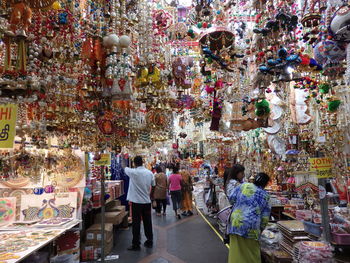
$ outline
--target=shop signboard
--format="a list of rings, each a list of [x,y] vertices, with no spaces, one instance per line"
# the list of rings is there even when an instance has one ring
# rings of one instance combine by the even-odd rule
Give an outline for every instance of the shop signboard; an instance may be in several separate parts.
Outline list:
[[[320,178],[327,178],[332,177],[332,158],[324,157],[326,158],[309,158],[310,168],[311,171],[316,171],[317,173],[317,177]]]
[[[18,106],[15,104],[3,104],[1,105],[0,106],[0,148],[13,148],[16,131],[16,127],[17,113]]]
[[[99,160],[95,160],[95,165],[98,166],[106,166],[111,165],[111,154],[109,153],[105,153],[107,154],[101,154],[101,158]]]

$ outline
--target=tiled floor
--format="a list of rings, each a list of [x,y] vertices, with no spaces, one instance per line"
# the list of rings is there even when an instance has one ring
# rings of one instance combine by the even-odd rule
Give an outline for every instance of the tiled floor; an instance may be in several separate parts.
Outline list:
[[[117,230],[115,238],[115,243],[112,255],[119,255],[119,259],[112,262],[121,263],[207,263],[211,262],[219,263],[223,263],[227,262],[228,249],[223,244],[206,222],[200,216],[196,214],[190,217],[185,217],[178,221],[170,210],[167,215],[161,217],[153,216],[154,240],[154,248],[150,249],[142,247],[141,251],[135,252],[127,251],[127,247],[130,246],[132,238],[131,228],[128,230]],[[146,240],[143,234],[142,242]]]

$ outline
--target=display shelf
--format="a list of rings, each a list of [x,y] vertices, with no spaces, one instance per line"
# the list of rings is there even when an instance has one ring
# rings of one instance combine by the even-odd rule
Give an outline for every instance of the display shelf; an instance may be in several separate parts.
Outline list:
[[[112,199],[110,198],[105,201],[105,205],[106,205],[113,201],[114,200],[116,199]],[[92,210],[96,210],[101,208],[101,204],[100,206],[93,207]]]
[[[6,263],[15,263],[19,262],[23,260],[35,252],[44,247],[50,243],[55,240],[67,231],[72,229],[76,226],[81,223],[81,220],[75,220],[63,226],[58,228],[54,228],[54,227],[50,228],[50,231],[57,231],[57,234],[40,243],[36,246],[31,247],[24,251],[17,253],[13,253],[20,257],[16,259],[10,259],[6,260]],[[22,231],[1,231],[0,233],[18,233],[26,230],[24,229],[20,230]],[[33,231],[34,229],[35,228],[28,228],[27,230]],[[39,228],[40,229],[35,229],[35,230],[39,230],[37,231],[44,230]]]
[[[297,218],[292,215],[286,212],[282,212],[282,214],[292,219],[297,220],[295,219]]]

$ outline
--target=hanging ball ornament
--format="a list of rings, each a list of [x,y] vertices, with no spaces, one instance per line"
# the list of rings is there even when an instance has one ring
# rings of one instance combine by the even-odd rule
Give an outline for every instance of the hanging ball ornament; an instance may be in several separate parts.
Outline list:
[[[346,51],[344,45],[341,45],[336,42],[332,40],[323,40],[325,41],[320,41],[314,48],[314,56],[316,60],[319,64],[323,65],[327,62],[338,62],[346,58]]]
[[[129,47],[130,43],[131,45],[131,40],[129,36],[125,35],[124,35],[120,37],[119,41],[120,47],[125,48]]]
[[[329,31],[331,35],[335,40],[343,42],[350,42],[350,29],[348,25],[350,21],[350,6],[346,5],[344,5],[337,10],[332,19],[330,24]]]
[[[106,47],[118,46],[119,44],[119,37],[115,34],[113,33],[108,35],[103,38],[103,45]]]
[[[57,1],[56,1],[52,4],[51,8],[55,10],[60,10],[62,8],[60,3]]]
[[[115,34],[110,34],[109,37],[109,41],[111,46],[118,46],[120,41],[119,37]]]

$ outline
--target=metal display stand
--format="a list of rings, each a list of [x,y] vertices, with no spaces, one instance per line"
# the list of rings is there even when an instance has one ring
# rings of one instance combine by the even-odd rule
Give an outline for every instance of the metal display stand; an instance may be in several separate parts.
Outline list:
[[[323,196],[320,196],[320,204],[322,221],[323,233],[322,235],[323,239],[329,243],[331,242],[330,224],[329,226],[330,221],[328,211],[328,200],[327,195]],[[318,183],[319,191],[322,187],[324,191],[326,191],[326,187],[327,179],[325,178],[320,178],[318,179]],[[322,152],[317,152],[315,157],[323,157],[326,155]]]
[[[119,258],[119,256],[111,255],[106,257],[105,252],[105,211],[106,211],[105,207],[106,203],[105,198],[105,172],[106,166],[102,166],[100,167],[101,171],[101,180],[100,178],[101,186],[101,196],[100,200],[101,204],[101,255],[99,260],[97,262],[113,261]]]
[[[105,262],[105,166],[104,166],[99,167],[101,168],[101,262]]]
[[[323,239],[328,242],[330,243],[331,241],[330,224],[329,226],[330,222],[328,211],[328,200],[327,196],[324,196],[324,198],[320,198],[320,204],[322,220],[323,234]],[[318,178],[318,183],[319,187],[323,187],[323,189],[326,189],[327,178],[321,178],[319,180]]]

